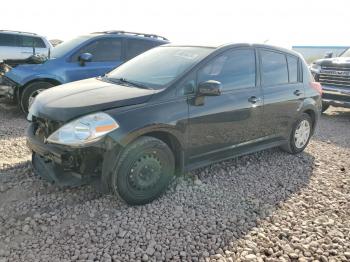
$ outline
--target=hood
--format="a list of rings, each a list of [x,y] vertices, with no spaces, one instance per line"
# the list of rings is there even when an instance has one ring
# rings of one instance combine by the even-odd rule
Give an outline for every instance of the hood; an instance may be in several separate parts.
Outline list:
[[[350,57],[336,57],[334,58],[320,59],[314,62],[314,63],[322,66],[337,67],[341,67],[350,68]]]
[[[34,102],[30,108],[28,119],[31,120],[32,115],[43,118],[61,122],[66,122],[77,117],[91,113],[118,107],[133,105],[146,102],[154,93],[159,92],[158,90],[143,89],[136,87],[120,85],[103,81],[98,78],[91,78],[54,87],[42,92],[36,97]]]

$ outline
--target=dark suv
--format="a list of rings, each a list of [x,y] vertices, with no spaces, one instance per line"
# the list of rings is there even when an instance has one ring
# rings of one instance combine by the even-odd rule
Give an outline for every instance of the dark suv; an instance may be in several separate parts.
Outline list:
[[[323,106],[322,111],[327,110],[330,105],[337,107],[343,107],[350,108],[350,48],[341,53],[339,57],[332,58],[333,53],[328,53],[324,59],[320,59],[312,63],[310,68],[314,78],[322,84],[323,94],[322,96],[323,100]]]
[[[103,77],[93,78],[56,87],[39,94],[30,109],[28,119],[32,122],[29,128],[27,142],[33,153],[33,165],[38,174],[61,185],[77,185],[88,182],[97,177],[106,188],[119,195],[129,204],[143,204],[151,201],[161,194],[175,175],[221,160],[273,147],[280,146],[290,153],[298,153],[304,150],[315,128],[321,109],[321,87],[314,80],[302,58],[296,52],[265,45],[232,44],[218,47],[181,46],[167,45],[150,50],[125,63]]]

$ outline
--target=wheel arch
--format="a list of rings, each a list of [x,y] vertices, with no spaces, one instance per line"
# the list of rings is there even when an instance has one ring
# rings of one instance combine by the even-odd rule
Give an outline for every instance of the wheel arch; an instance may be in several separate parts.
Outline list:
[[[173,134],[169,132],[165,131],[150,131],[152,132],[147,132],[141,135],[142,136],[148,136],[156,138],[166,143],[173,153],[175,158],[176,173],[178,174],[183,172],[184,170],[184,151],[182,146],[178,138]]]
[[[160,140],[167,144],[173,153],[175,158],[176,169],[176,173],[183,173],[185,164],[185,152],[184,135],[181,131],[176,128],[172,126],[166,125],[151,125],[141,129],[135,130],[129,133],[121,139],[116,139],[122,147],[126,147],[137,139],[141,137],[146,136],[152,137]]]
[[[315,99],[307,98],[309,99],[305,99],[301,109],[300,112],[301,114],[304,113],[309,115],[312,120],[312,130],[314,131],[316,127],[321,112],[318,109],[317,102]]]
[[[314,109],[310,108],[304,108],[306,109],[302,110],[302,113],[304,113],[310,116],[310,117],[312,121],[312,134],[314,133],[316,126],[318,118],[318,114],[317,113]]]
[[[60,85],[62,84],[59,80],[52,78],[36,78],[27,82],[23,85],[22,86],[17,88],[16,97],[17,95],[17,101],[20,101],[22,94],[26,87],[33,83],[38,82],[47,82],[52,84],[56,86],[56,85]]]

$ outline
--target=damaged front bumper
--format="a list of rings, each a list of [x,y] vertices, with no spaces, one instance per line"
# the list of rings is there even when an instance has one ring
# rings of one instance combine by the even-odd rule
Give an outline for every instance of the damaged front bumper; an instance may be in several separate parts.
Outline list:
[[[59,186],[67,186],[74,187],[90,183],[99,179],[102,173],[103,159],[108,152],[104,147],[103,142],[86,147],[80,148],[74,148],[66,146],[50,144],[46,143],[38,137],[35,134],[34,124],[31,124],[27,131],[27,144],[32,152],[32,162],[35,173],[45,179]]]
[[[3,96],[12,97],[13,99],[14,91],[16,84],[5,76],[5,74],[13,68],[3,62],[0,62],[0,96]],[[11,94],[13,95],[10,95]]]
[[[0,96],[4,96],[10,99],[11,100],[15,100],[16,98],[16,94],[15,96],[17,86],[18,86],[15,82],[5,76],[1,76],[0,74]]]

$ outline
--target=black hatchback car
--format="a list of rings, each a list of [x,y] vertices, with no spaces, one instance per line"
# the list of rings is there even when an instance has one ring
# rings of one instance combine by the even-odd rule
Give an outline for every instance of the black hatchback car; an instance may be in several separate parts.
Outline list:
[[[231,44],[218,47],[181,46],[167,45],[150,50],[125,63],[104,76],[66,84],[43,92],[38,95],[30,109],[28,119],[32,122],[29,128],[27,142],[33,153],[33,166],[38,174],[60,185],[76,186],[98,178],[106,188],[119,195],[129,204],[145,204],[160,196],[175,175],[221,160],[273,147],[279,146],[292,154],[302,152],[307,145],[319,118],[321,107],[321,85],[315,82],[304,61],[296,52],[266,45]]]

